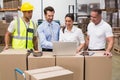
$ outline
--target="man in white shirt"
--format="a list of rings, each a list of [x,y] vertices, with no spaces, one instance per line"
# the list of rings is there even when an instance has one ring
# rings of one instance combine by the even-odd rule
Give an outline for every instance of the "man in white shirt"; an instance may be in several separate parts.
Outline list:
[[[103,20],[101,15],[102,11],[99,9],[96,9],[92,10],[90,15],[91,19],[91,21],[88,26],[87,29],[88,33],[87,31],[86,44],[88,46],[88,50],[91,51],[105,50],[105,55],[110,56],[112,55],[110,52],[113,46],[113,35],[111,26]],[[107,44],[107,49],[106,46],[106,42]]]

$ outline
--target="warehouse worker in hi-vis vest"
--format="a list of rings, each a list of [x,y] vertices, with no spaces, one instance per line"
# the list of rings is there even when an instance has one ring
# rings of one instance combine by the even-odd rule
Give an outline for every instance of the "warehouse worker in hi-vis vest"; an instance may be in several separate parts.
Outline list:
[[[33,49],[37,50],[37,39],[36,34],[37,36],[36,29],[36,24],[31,20],[33,11],[33,7],[34,9],[33,5],[29,4],[31,3],[26,2],[22,4],[21,8],[22,14],[23,12],[23,17],[14,19],[10,24],[8,28],[8,30],[5,35],[5,45],[4,50],[9,49],[9,45],[11,36],[12,36],[12,48],[17,49]]]

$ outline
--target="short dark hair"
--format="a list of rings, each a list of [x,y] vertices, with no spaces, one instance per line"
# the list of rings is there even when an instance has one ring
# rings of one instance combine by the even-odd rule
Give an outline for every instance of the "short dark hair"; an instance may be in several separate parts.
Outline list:
[[[68,17],[72,19],[73,22],[74,20],[74,14],[73,13],[69,13],[67,14],[66,14],[65,18]]]
[[[96,12],[101,15],[102,14],[102,10],[100,9],[93,9],[90,11],[95,12]]]
[[[44,9],[44,14],[47,14],[47,11],[49,11],[53,12],[51,11],[55,12],[53,7],[49,6]]]

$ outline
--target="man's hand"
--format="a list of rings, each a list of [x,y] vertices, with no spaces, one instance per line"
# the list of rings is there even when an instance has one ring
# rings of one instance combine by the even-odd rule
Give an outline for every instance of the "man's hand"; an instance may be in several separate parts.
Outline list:
[[[112,53],[107,51],[105,51],[104,55],[109,56],[107,57],[112,57]]]
[[[78,47],[76,50],[76,53],[79,53],[80,51],[80,49]]]
[[[5,50],[9,49],[9,46],[5,46],[3,50]]]

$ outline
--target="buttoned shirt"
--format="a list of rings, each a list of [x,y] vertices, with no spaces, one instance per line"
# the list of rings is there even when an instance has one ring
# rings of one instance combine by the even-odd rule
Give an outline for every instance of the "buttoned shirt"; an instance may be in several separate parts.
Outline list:
[[[39,26],[37,30],[40,42],[41,49],[42,48],[51,49],[53,48],[53,46],[52,42],[54,41],[58,41],[59,39],[59,32],[60,28],[59,24],[53,21],[50,23],[49,23],[46,21],[45,21],[40,25]]]
[[[71,30],[72,31],[68,31],[66,27],[63,34],[63,30],[61,28],[60,33],[59,41],[66,42],[77,42],[77,46],[78,46],[82,43],[85,43],[84,36],[81,29],[77,28],[78,27],[73,26]]]

